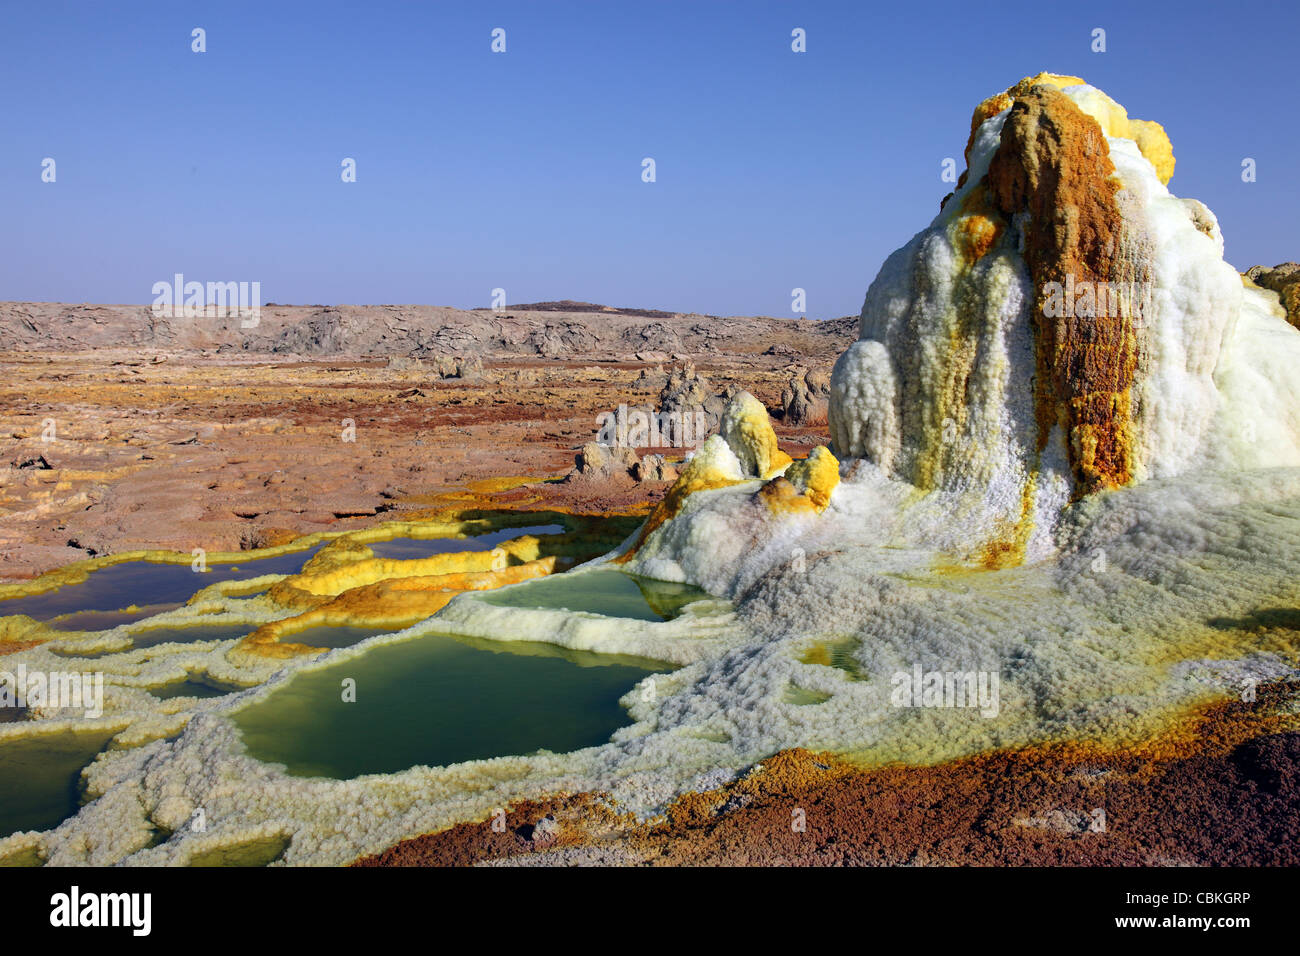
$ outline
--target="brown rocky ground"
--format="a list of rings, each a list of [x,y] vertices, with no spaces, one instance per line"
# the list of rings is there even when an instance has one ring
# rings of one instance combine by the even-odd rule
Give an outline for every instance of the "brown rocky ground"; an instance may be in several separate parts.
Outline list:
[[[1254,865],[1293,866],[1300,863],[1300,733],[1279,731],[1279,714],[1290,706],[1296,685],[1264,687],[1256,702],[1217,705],[1190,716],[1168,735],[1139,750],[1115,751],[1075,744],[995,752],[933,766],[892,766],[863,770],[830,755],[797,750],[780,752],[741,779],[716,791],[682,796],[669,807],[666,820],[640,824],[595,794],[564,795],[511,807],[505,818],[458,826],[404,841],[357,866],[634,864],[639,865]]]
[[[619,474],[607,480],[555,481],[573,468],[575,453],[598,433],[597,415],[623,404],[656,403],[672,368],[691,361],[716,389],[743,386],[777,411],[797,367],[825,370],[856,335],[856,322],[668,315],[555,302],[503,313],[418,307],[267,307],[257,328],[243,330],[236,319],[155,320],[146,307],[6,303],[0,311],[0,579],[21,579],[90,555],[141,548],[240,550],[315,531],[349,529],[445,503],[610,512],[645,507],[667,484]],[[825,424],[777,424],[788,451],[799,456],[824,439]]]

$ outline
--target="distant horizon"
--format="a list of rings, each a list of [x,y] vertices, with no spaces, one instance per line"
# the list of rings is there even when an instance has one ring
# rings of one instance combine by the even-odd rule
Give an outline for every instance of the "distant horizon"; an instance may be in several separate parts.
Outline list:
[[[510,303],[499,309],[489,306],[465,307],[435,302],[321,302],[311,303],[264,301],[259,308],[426,308],[449,309],[465,312],[497,312],[526,311],[589,314],[611,312],[634,316],[643,315],[647,318],[697,316],[716,319],[739,318],[753,318],[817,322],[829,322],[860,318],[860,313],[827,316],[791,315],[778,315],[759,313],[714,313],[695,310],[668,310],[647,306],[618,306],[582,300],[567,299],[520,303]],[[0,305],[36,304],[41,305],[91,306],[150,309],[151,303],[80,301],[57,299],[0,299]],[[536,308],[540,306],[557,306],[563,304],[593,307],[589,309]]]
[[[147,0],[124,7],[71,3],[12,6],[0,13],[0,77],[7,81],[6,140],[0,151],[0,198],[9,226],[0,242],[0,297],[11,302],[148,304],[151,285],[178,272],[208,281],[259,281],[266,300],[348,304],[435,303],[466,310],[489,307],[498,289],[507,303],[555,301],[581,290],[582,299],[683,314],[790,317],[835,318],[859,314],[867,288],[886,258],[930,222],[954,184],[943,177],[945,160],[960,168],[972,111],[982,99],[1042,70],[1081,76],[1139,117],[1165,125],[1177,159],[1172,192],[1204,202],[1220,220],[1228,260],[1238,270],[1300,259],[1300,185],[1292,174],[1300,130],[1266,116],[1300,97],[1289,48],[1300,24],[1300,10],[1279,8],[1255,25],[1213,4],[1164,2],[1138,9],[1117,1],[1057,11],[1016,3],[993,25],[974,24],[954,0],[878,12],[849,2],[661,3],[651,8],[566,2],[470,4],[227,3],[183,8]],[[1253,182],[1241,176],[1246,157],[1256,165]],[[1232,69],[1188,69],[1193,60]],[[984,44],[998,56],[972,56]]]

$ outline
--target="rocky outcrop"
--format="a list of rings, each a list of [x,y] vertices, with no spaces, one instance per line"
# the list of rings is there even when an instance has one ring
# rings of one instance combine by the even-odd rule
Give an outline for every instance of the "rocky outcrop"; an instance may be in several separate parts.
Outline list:
[[[798,367],[793,370],[789,383],[782,392],[781,401],[784,424],[802,426],[826,424],[830,391],[830,374],[824,370]]]
[[[639,460],[634,450],[630,448],[604,444],[599,442],[587,442],[575,458],[575,468],[569,475],[569,479],[594,480],[607,480],[617,477],[627,477]]]
[[[1270,269],[1261,265],[1253,266],[1244,273],[1245,277],[1259,287],[1276,293],[1286,314],[1288,322],[1300,330],[1300,263],[1285,262]]]
[[[640,458],[632,448],[589,441],[575,457],[575,467],[566,477],[565,481],[603,483],[631,480],[637,482],[668,482],[677,480],[679,470],[661,454],[649,454]]]
[[[462,379],[479,378],[483,376],[483,362],[477,355],[466,356],[438,354],[426,357],[412,356],[393,356],[388,359],[387,367],[396,371],[428,371],[444,379]]]
[[[678,469],[668,461],[662,454],[651,454],[642,457],[631,469],[632,476],[639,482],[656,482],[675,481],[679,474]]]
[[[527,342],[536,353],[547,358],[557,358],[568,355],[589,353],[599,342],[597,335],[581,323],[571,322],[547,322],[543,327],[532,330],[527,337]]]
[[[192,350],[206,353],[358,357],[476,355],[486,361],[507,358],[580,358],[590,361],[663,361],[676,356],[755,354],[772,345],[784,346],[805,359],[829,361],[852,339],[848,321],[821,322],[762,317],[738,319],[634,310],[611,310],[584,306],[566,314],[561,303],[523,306],[506,311],[466,310],[424,305],[304,306],[265,304],[254,320],[235,315],[185,317],[154,313],[148,305],[89,305],[39,302],[0,302],[0,350],[84,351],[110,348]]]
[[[735,393],[735,389],[727,389],[716,393],[709,381],[697,371],[694,364],[688,361],[672,369],[659,397],[659,407],[662,412],[680,413],[684,415],[694,415],[696,409],[703,409],[706,434],[716,431],[720,424],[724,409]]]
[[[641,326],[627,329],[623,336],[628,345],[635,350],[659,353],[679,352],[682,348],[682,342],[678,330],[667,323],[656,321]]]

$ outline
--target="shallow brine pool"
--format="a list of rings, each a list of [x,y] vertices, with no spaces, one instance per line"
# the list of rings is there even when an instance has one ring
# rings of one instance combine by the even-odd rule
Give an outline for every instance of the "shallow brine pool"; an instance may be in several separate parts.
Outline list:
[[[195,572],[189,564],[174,564],[143,561],[128,561],[90,571],[84,581],[37,594],[0,600],[0,616],[23,614],[63,630],[99,630],[138,620],[181,606],[200,589],[222,581],[247,579],[263,575],[296,573],[317,549],[306,550],[250,561],[207,565],[207,571]]]
[[[497,591],[484,592],[476,597],[482,602],[503,607],[559,609],[590,612],[618,618],[628,618],[655,622],[676,617],[687,604],[710,596],[706,592],[689,585],[665,582],[629,575],[615,568],[602,567],[576,574],[560,574],[541,578]]]
[[[628,719],[618,700],[644,676],[671,666],[638,658],[576,652],[541,643],[500,643],[435,634],[373,648],[358,657],[295,675],[267,697],[233,714],[251,754],[264,761],[284,764],[290,774],[346,779],[364,774],[396,772],[418,765],[440,766],[475,759],[532,753],[542,749],[561,753],[602,743]]]
[[[55,826],[76,812],[80,804],[80,772],[107,744],[113,732],[95,731],[65,731],[0,741],[0,838],[24,830],[44,830]]]

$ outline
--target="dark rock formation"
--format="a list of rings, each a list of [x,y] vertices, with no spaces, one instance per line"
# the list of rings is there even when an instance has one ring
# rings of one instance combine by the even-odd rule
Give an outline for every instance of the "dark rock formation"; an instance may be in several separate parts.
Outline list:
[[[790,425],[826,425],[830,390],[830,374],[823,370],[798,367],[792,371],[790,382],[782,392],[781,401],[784,423]]]
[[[1290,323],[1296,328],[1300,328],[1300,263],[1285,262],[1270,269],[1261,265],[1253,266],[1244,273],[1247,278],[1260,287],[1277,293]]]

